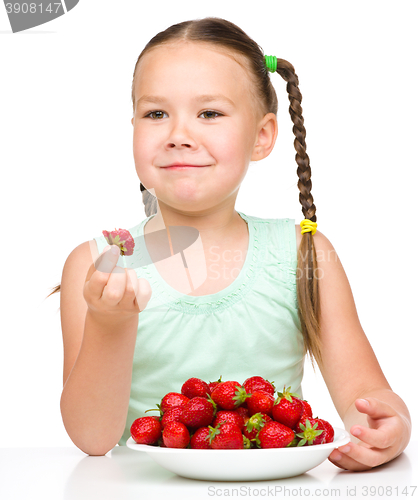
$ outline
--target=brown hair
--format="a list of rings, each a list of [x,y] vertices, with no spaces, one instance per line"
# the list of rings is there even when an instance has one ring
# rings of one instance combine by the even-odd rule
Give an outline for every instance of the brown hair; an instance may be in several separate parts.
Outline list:
[[[214,17],[207,17],[202,19],[186,21],[173,25],[159,33],[150,40],[137,59],[133,76],[132,89],[132,102],[135,113],[135,76],[138,65],[143,56],[155,47],[173,42],[190,41],[196,43],[212,44],[228,51],[230,55],[239,55],[247,67],[254,90],[254,95],[263,113],[272,113],[277,114],[278,106],[277,96],[265,64],[264,54],[260,46],[241,29],[230,21]],[[297,258],[297,288],[298,312],[304,340],[305,349],[309,354],[313,364],[314,357],[320,365],[321,354],[319,315],[320,311],[317,271],[317,260],[313,236],[310,231],[302,235]],[[290,103],[289,112],[293,123],[294,143],[296,154],[299,196],[304,218],[316,222],[316,208],[313,202],[310,163],[306,150],[304,121],[301,106],[302,96],[298,87],[299,81],[294,68],[287,60],[277,58],[277,72],[287,83],[286,87]],[[140,187],[142,194],[146,217],[157,213],[157,198],[151,194],[141,182]],[[50,295],[59,291],[59,284]]]

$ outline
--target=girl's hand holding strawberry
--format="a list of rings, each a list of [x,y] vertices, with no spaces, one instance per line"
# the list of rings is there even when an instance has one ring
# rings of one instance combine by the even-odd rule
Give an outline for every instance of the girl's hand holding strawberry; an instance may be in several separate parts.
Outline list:
[[[408,441],[411,430],[408,420],[390,404],[373,397],[365,399],[359,399],[355,400],[355,406],[358,411],[366,415],[369,427],[361,425],[353,425],[350,430],[351,434],[358,439],[358,443],[351,442],[343,447],[334,450],[328,459],[335,465],[344,469],[356,471],[368,470],[387,462],[398,456],[405,447],[404,440]]]
[[[116,267],[121,249],[116,245],[107,245],[98,258],[91,266],[87,274],[83,292],[84,298],[87,302],[89,313],[99,320],[120,322],[136,317],[146,306],[151,296],[152,292],[149,282],[142,278],[138,280],[135,269]]]

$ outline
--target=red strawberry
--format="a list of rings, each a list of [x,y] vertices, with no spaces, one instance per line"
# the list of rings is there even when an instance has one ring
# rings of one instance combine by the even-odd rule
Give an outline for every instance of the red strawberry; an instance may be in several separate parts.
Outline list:
[[[300,398],[296,398],[300,400],[303,407],[302,414],[300,418],[300,420],[304,419],[305,418],[313,417],[311,406],[309,404],[306,400],[301,400]]]
[[[244,419],[240,414],[235,411],[229,410],[222,410],[224,411],[219,411],[217,412],[212,424],[213,427],[216,427],[218,423],[225,422],[234,423],[242,430],[244,426]]]
[[[181,389],[181,393],[190,399],[197,397],[207,397],[207,394],[210,394],[209,385],[204,381],[200,379],[196,378],[190,378],[183,384]]]
[[[210,449],[209,439],[210,431],[209,427],[202,427],[198,429],[197,429],[191,438],[190,443],[190,447],[193,449]]]
[[[165,395],[162,399],[160,405],[156,405],[161,408],[160,409],[162,413],[165,413],[167,410],[176,406],[184,406],[189,400],[189,398],[180,393],[170,392]]]
[[[303,406],[299,398],[298,399],[296,394],[290,393],[290,386],[287,390],[284,386],[283,393],[279,393],[272,410],[272,415],[274,420],[292,429],[295,429],[302,415],[303,410]]]
[[[220,383],[221,383],[221,380],[222,376],[219,376],[221,377],[217,380],[219,381],[209,382],[209,394],[211,394],[216,386]]]
[[[189,443],[190,439],[190,435],[188,429],[184,424],[180,422],[173,422],[168,422],[163,430],[162,435],[163,441],[165,446],[169,448],[186,448]]]
[[[272,409],[275,402],[274,396],[270,394],[263,391],[256,391],[258,392],[253,392],[247,401],[247,405],[249,410],[249,415],[251,416],[257,413],[264,413],[270,416],[272,415]]]
[[[169,409],[164,413],[161,419],[161,426],[164,430],[165,425],[169,422],[172,421],[181,421],[181,417],[183,410],[184,406],[177,406]]]
[[[334,430],[330,423],[327,421],[323,419],[319,419],[322,424],[322,426],[324,429],[324,438],[323,443],[328,443],[333,442],[334,436]]]
[[[244,404],[234,410],[237,413],[243,417],[244,421],[245,424],[247,421],[250,415],[249,416],[249,411],[245,404],[244,402]]]
[[[221,408],[225,410],[231,410],[236,408],[242,404],[250,395],[246,393],[244,388],[236,381],[226,381],[218,384],[212,392],[211,397],[216,404]]]
[[[285,447],[290,444],[293,440],[295,435],[292,429],[278,422],[272,420],[266,423],[265,424],[258,434],[257,441],[257,445],[261,448],[281,448]]]
[[[307,415],[309,417],[313,417],[312,410],[310,404],[305,400],[300,400],[303,406],[303,414]]]
[[[246,423],[244,427],[243,432],[244,436],[248,438],[251,441],[255,441],[258,433],[265,424],[267,422],[273,420],[268,415],[261,413],[257,413],[252,415]]]
[[[274,385],[265,379],[260,376],[252,376],[254,377],[247,378],[242,385],[247,393],[251,393],[256,392],[261,390],[266,392],[274,396],[275,389]]]
[[[202,427],[207,426],[212,422],[214,414],[216,408],[214,406],[210,401],[205,398],[201,397],[194,397],[187,402],[182,408],[182,413],[180,419],[180,421],[189,427],[194,428]]]
[[[210,433],[210,437],[209,439],[211,449],[244,449],[244,439],[242,434],[239,428],[236,424],[226,423],[218,424],[215,428],[209,425]]]
[[[324,427],[322,421],[319,419],[308,417],[303,421],[298,422],[297,427],[302,431],[296,434],[296,435],[300,440],[297,446],[312,445],[324,444],[326,436]]]
[[[140,417],[135,420],[132,424],[130,430],[131,435],[134,441],[138,444],[144,444],[151,445],[157,442],[161,435],[161,425],[159,421],[154,417]]]
[[[124,229],[118,229],[117,231],[115,227],[115,230],[110,232],[103,230],[102,233],[109,245],[117,245],[120,249],[120,255],[124,255],[129,256],[133,254],[133,250],[135,245],[134,239],[128,230]]]

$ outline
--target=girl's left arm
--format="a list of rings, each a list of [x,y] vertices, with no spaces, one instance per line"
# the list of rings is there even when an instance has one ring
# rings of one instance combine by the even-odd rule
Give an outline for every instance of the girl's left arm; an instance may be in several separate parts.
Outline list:
[[[319,367],[336,408],[346,428],[353,437],[349,444],[333,451],[328,460],[341,468],[356,471],[366,470],[388,462],[401,454],[409,442],[411,433],[411,418],[407,407],[404,402],[391,388],[383,373],[372,348],[361,326],[348,280],[341,263],[333,246],[323,234],[317,231],[314,236],[319,271],[320,319],[322,350],[322,362]]]

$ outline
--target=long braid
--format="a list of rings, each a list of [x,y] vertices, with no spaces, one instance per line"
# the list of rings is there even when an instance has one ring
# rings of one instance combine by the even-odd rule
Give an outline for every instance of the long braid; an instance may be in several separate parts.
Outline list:
[[[312,232],[303,233],[298,253],[297,295],[299,306],[298,310],[306,349],[310,353],[312,364],[314,356],[319,364],[321,362],[320,333],[319,317],[320,307],[317,272],[317,259]],[[310,162],[306,149],[304,121],[301,106],[302,96],[298,87],[299,81],[294,68],[288,61],[277,58],[277,71],[287,83],[286,87],[290,103],[289,111],[293,124],[293,132],[295,136],[294,145],[296,152],[295,158],[298,165],[297,172],[298,177],[299,199],[304,217],[316,223],[316,209],[311,192],[312,187]]]

